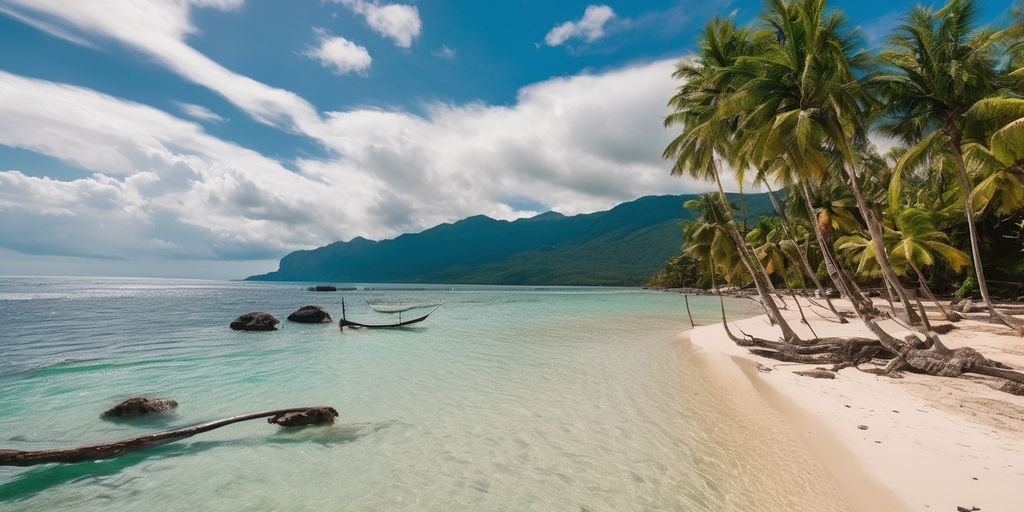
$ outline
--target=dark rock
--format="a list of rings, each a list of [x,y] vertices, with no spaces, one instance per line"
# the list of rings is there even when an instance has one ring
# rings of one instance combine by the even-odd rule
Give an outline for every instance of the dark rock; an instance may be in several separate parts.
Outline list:
[[[861,430],[868,430],[868,426],[864,425],[858,425],[857,428]]]
[[[323,292],[334,292],[338,290],[337,287],[328,285],[319,285],[307,288],[308,291]]]
[[[835,379],[836,375],[835,373],[827,370],[813,369],[814,370],[798,371],[793,372],[797,375],[808,377],[824,379]]]
[[[268,423],[275,424],[285,427],[303,426],[317,424],[332,424],[338,415],[338,411],[332,407],[315,407],[306,410],[281,414],[268,418]]]
[[[287,317],[287,320],[299,323],[332,323],[332,316],[322,306],[314,305],[307,305],[298,309]]]
[[[957,506],[957,512],[976,512],[981,510],[980,508],[973,506],[970,507],[970,508],[962,506]]]
[[[273,315],[263,312],[250,312],[240,316],[230,323],[230,328],[234,330],[251,331],[265,331],[276,330],[276,325],[280,323]]]
[[[143,397],[134,397],[121,402],[103,413],[102,417],[117,417],[126,418],[135,417],[164,412],[175,408],[179,405],[174,400]]]

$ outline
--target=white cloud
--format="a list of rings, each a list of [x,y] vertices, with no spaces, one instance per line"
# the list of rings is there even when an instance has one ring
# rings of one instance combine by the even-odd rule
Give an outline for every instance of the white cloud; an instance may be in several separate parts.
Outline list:
[[[372,59],[366,48],[356,44],[342,37],[332,36],[322,29],[314,29],[318,39],[318,46],[307,50],[305,54],[311,58],[319,61],[321,65],[332,70],[335,74],[347,74],[353,72],[364,74],[371,67]]]
[[[190,117],[197,120],[211,122],[224,122],[226,119],[205,107],[200,105],[176,101],[175,103],[182,111],[184,113]]]
[[[450,60],[454,60],[456,57],[456,51],[453,49],[445,45],[441,46],[443,47],[431,52],[432,55],[439,58]]]
[[[672,134],[663,128],[664,102],[675,86],[670,77],[675,62],[664,60],[605,72],[552,79],[522,88],[513,106],[433,103],[425,106],[426,115],[368,109],[325,113],[309,134],[332,152],[331,158],[297,160],[294,173],[271,158],[210,136],[200,126],[148,106],[108,96],[92,90],[0,72],[0,144],[27,149],[72,162],[96,174],[67,182],[31,176],[14,170],[0,171],[0,245],[23,253],[136,258],[265,258],[358,235],[380,239],[477,214],[507,219],[538,213],[523,206],[523,197],[566,214],[594,211],[643,195],[705,190],[708,186],[670,177],[660,153]]]
[[[582,18],[576,21],[567,21],[552,28],[545,37],[545,43],[549,46],[558,46],[573,38],[578,38],[588,42],[596,41],[605,35],[604,26],[616,16],[613,10],[608,5],[589,5],[585,10]]]
[[[73,2],[58,0],[0,0],[0,9],[58,37],[81,43],[97,38],[113,39],[147,55],[189,80],[215,91],[262,123],[296,129],[318,123],[320,119],[314,107],[308,102],[292,92],[270,86],[228,70],[186,44],[184,38],[195,31],[190,18],[191,5],[229,10],[239,8],[243,0],[194,0],[190,3],[176,0],[138,0],[130,2],[115,0],[93,0]]]
[[[381,4],[376,1],[371,2],[364,0],[333,0],[342,4],[354,12],[364,17],[371,29],[392,40],[398,47],[409,48],[421,32],[422,26],[418,8],[412,5],[398,4]]]

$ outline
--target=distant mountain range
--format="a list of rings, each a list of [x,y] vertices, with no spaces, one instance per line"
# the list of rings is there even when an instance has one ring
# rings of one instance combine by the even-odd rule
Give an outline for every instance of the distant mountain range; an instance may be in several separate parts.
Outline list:
[[[482,215],[470,217],[450,224],[442,224],[416,234],[404,234],[393,239],[374,241],[359,237],[347,242],[336,242],[320,248],[293,252],[283,258],[277,271],[246,278],[257,281],[299,281],[333,283],[434,283],[457,284],[639,286],[662,267],[667,259],[680,251],[682,234],[678,224],[693,215],[681,205],[696,195],[646,196],[620,205],[609,210],[572,216],[551,212],[513,221],[496,220]],[[745,197],[749,218],[773,214],[767,194],[752,194]]]

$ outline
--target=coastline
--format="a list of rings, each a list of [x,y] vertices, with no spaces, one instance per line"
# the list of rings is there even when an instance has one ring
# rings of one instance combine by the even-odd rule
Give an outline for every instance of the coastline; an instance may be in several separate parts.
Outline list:
[[[906,374],[903,379],[876,376],[851,368],[840,371],[834,380],[800,377],[792,371],[812,369],[814,365],[786,363],[757,356],[730,341],[720,323],[683,331],[692,352],[702,362],[714,384],[723,387],[732,398],[732,405],[756,426],[750,434],[755,437],[764,429],[782,428],[823,469],[822,478],[835,488],[846,511],[953,510],[976,507],[983,511],[1015,510],[1024,500],[1024,398],[989,388],[984,378],[955,379]],[[970,344],[986,355],[1018,367],[1024,367],[1024,338],[1001,334],[996,327],[968,319],[957,323],[960,328],[942,337],[951,348]],[[819,336],[871,336],[864,326],[855,320],[843,325],[816,317],[809,324]],[[729,327],[766,338],[777,337],[765,314],[731,321]],[[795,311],[783,311],[801,336],[812,336]],[[883,323],[883,327],[900,337],[906,331],[890,320]],[[822,508],[820,501],[808,501],[804,506]],[[759,372],[758,363],[772,371]]]

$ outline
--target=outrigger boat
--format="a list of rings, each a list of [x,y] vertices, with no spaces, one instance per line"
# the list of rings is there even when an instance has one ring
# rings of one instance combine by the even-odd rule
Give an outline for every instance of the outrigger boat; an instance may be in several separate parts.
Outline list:
[[[375,311],[382,313],[391,314],[400,313],[416,309],[420,309],[435,308],[443,304],[440,303],[421,303],[399,302],[367,302],[368,306]]]
[[[343,330],[345,326],[356,328],[399,328],[415,324],[425,320],[435,311],[440,307],[440,304],[434,305],[432,309],[422,316],[405,321],[401,320],[401,313],[407,309],[401,310],[394,312],[399,314],[399,322],[388,324],[369,324],[347,320],[346,309],[344,299],[342,299],[342,317],[339,321],[339,328]],[[423,306],[415,306],[408,309],[416,309]]]

